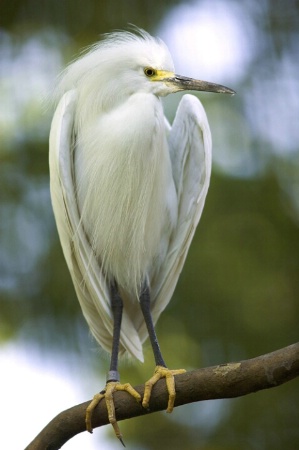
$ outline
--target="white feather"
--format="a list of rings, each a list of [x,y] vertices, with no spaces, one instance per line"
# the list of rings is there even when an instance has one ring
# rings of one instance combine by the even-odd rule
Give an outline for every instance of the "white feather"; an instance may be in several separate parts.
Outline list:
[[[150,286],[152,315],[155,322],[170,300],[174,290],[204,205],[209,183],[211,167],[211,135],[204,110],[197,97],[185,95],[179,106],[173,126],[169,132],[159,96],[169,92],[169,86],[159,82],[151,82],[143,74],[143,67],[152,67],[169,71],[173,70],[173,63],[165,45],[144,32],[140,38],[128,33],[119,33],[111,36],[68,68],[57,90],[57,95],[62,97],[53,118],[50,137],[50,169],[52,202],[58,230],[64,253],[83,312],[93,335],[105,350],[111,351],[113,325],[109,294],[110,280],[116,279],[125,305],[121,331],[120,354],[128,353],[143,361],[142,344],[148,335],[138,301],[138,295],[145,278]]]

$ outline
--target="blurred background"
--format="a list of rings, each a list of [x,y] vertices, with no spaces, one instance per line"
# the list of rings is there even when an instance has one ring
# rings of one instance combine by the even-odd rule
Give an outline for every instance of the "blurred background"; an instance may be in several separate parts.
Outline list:
[[[62,253],[53,217],[49,193],[48,136],[53,111],[45,109],[42,99],[50,93],[57,75],[83,48],[99,39],[101,33],[124,28],[133,23],[162,38],[172,53],[177,73],[226,85],[238,92],[234,97],[204,93],[199,96],[207,112],[214,141],[213,175],[205,209],[172,301],[158,322],[157,330],[163,353],[170,368],[195,368],[255,357],[298,341],[299,293],[299,7],[298,1],[243,0],[190,1],[166,0],[155,2],[147,0],[72,1],[62,0],[1,0],[0,5],[0,347],[1,448],[23,449],[45,425],[60,411],[90,398],[104,386],[108,360],[90,336],[81,312]],[[295,449],[299,441],[299,384],[296,380],[280,387],[238,399],[204,402],[177,408],[172,415],[160,413],[120,423],[127,447],[134,450],[158,450],[166,447],[176,450]],[[108,426],[92,435],[81,433],[62,448],[68,449],[117,449],[121,448]],[[121,380],[140,384],[150,377],[155,366],[148,342],[145,346],[145,364],[121,364]],[[173,119],[181,95],[177,94],[165,100],[165,110],[169,120]]]

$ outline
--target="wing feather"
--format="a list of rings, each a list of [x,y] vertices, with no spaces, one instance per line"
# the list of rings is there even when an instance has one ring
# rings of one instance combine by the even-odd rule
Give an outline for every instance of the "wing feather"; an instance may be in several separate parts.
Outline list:
[[[111,347],[113,327],[112,315],[109,298],[109,290],[101,269],[88,241],[81,223],[77,204],[74,174],[74,162],[73,158],[75,138],[74,127],[74,120],[76,104],[76,93],[73,89],[64,94],[55,112],[51,128],[50,139],[50,183],[52,203],[60,239],[64,254],[75,288],[83,313],[92,333],[101,346],[107,351],[111,352]],[[137,332],[128,314],[124,310],[122,325],[122,330],[120,346],[120,354],[124,354],[126,350],[132,355],[143,361],[142,345]]]
[[[166,257],[156,277],[152,282],[152,314],[155,323],[171,298],[184,264],[187,254],[190,245],[202,213],[210,181],[212,150],[211,134],[205,111],[201,103],[195,96],[187,94],[183,96],[178,108],[174,122],[170,132],[168,140],[172,165],[173,176],[178,196],[178,224],[172,237]],[[146,339],[147,334],[144,323],[138,331],[142,342]]]

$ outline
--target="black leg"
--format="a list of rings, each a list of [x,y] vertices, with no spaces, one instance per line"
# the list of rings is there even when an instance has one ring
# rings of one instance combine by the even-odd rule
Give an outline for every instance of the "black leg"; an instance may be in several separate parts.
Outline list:
[[[93,400],[88,406],[86,410],[86,418],[85,416],[86,427],[89,432],[92,432],[92,425],[91,421],[93,412],[100,401],[105,398],[108,414],[108,418],[114,429],[116,435],[120,441],[124,444],[122,437],[116,418],[113,394],[118,391],[125,391],[132,395],[139,403],[141,400],[141,396],[129,383],[121,384],[118,369],[118,358],[123,306],[123,302],[119,293],[117,284],[113,282],[110,288],[110,296],[113,319],[113,326],[112,349],[110,365],[110,369],[108,373],[106,386],[104,390],[94,396]]]
[[[123,303],[118,290],[116,283],[114,282],[111,286],[111,305],[113,317],[114,324],[113,329],[113,333],[112,350],[110,364],[110,369],[108,373],[107,382],[112,381],[119,381],[118,364],[118,360],[119,346],[120,336],[122,317],[123,307]]]
[[[166,365],[162,356],[157,337],[154,326],[150,309],[150,295],[149,288],[147,284],[145,284],[140,295],[140,304],[141,308],[147,328],[149,335],[150,340],[154,355],[155,361],[157,366],[161,366],[166,367]]]

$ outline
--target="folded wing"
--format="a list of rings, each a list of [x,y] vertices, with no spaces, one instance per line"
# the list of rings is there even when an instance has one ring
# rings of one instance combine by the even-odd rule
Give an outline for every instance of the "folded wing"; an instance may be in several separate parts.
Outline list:
[[[63,251],[83,313],[92,333],[101,346],[107,351],[111,352],[113,325],[112,315],[109,297],[109,289],[98,262],[95,257],[81,223],[77,204],[74,174],[74,154],[76,137],[74,127],[74,122],[76,103],[76,92],[75,90],[66,92],[60,101],[53,118],[50,136],[50,153],[49,157],[50,167],[50,184],[52,204]],[[120,353],[127,351],[143,362],[142,345],[138,334],[128,314],[124,310],[122,326],[122,330],[131,330],[121,334]]]
[[[178,108],[173,125],[170,131],[168,141],[172,164],[173,176],[177,192],[179,209],[178,214],[178,225],[171,239],[167,255],[160,269],[151,282],[152,290],[152,314],[155,323],[171,298],[184,264],[187,254],[190,245],[202,213],[210,181],[212,153],[211,133],[205,111],[201,103],[195,96],[187,94],[183,96]],[[140,337],[142,342],[146,339],[147,335],[144,323],[139,330]]]

